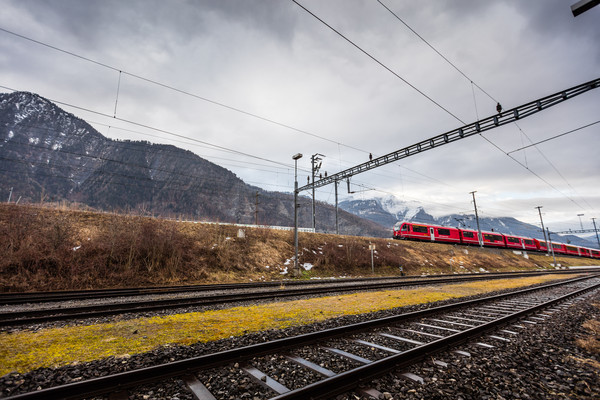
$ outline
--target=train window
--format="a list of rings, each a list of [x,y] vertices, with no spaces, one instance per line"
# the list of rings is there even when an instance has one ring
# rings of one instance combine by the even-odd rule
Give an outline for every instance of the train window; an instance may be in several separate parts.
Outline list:
[[[507,237],[507,241],[511,243],[517,243],[517,244],[519,243],[519,239],[517,238],[511,237]]]
[[[534,245],[534,244],[533,240],[527,239],[523,239],[524,243],[527,245]]]
[[[428,233],[428,230],[426,226],[422,226],[414,225],[411,227],[413,228],[413,232],[422,233]]]
[[[403,224],[401,228],[401,231],[408,231],[409,229],[409,225],[407,224]]]
[[[450,230],[448,229],[438,229],[438,234],[441,235],[450,236]]]
[[[491,234],[483,234],[484,238],[491,242],[499,241],[503,241],[502,236]]]
[[[553,243],[552,246],[555,249],[562,249],[562,245]]]
[[[577,252],[578,252],[577,248],[573,246],[566,246],[566,249],[570,251]]]
[[[463,237],[468,238],[474,238],[474,236],[473,232],[467,232],[463,231],[462,233]]]

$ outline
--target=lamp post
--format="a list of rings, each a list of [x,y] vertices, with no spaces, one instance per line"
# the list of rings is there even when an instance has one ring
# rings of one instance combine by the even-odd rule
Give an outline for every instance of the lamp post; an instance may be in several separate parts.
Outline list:
[[[298,257],[298,192],[297,169],[297,161],[303,156],[300,152],[291,157],[295,160],[295,171],[294,194],[294,245],[295,249],[294,264],[294,276],[300,276]]]

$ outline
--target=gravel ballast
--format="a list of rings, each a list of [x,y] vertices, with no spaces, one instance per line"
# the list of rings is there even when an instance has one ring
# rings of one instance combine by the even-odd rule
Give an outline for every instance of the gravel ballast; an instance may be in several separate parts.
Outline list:
[[[576,398],[587,399],[600,398],[600,372],[592,361],[598,361],[597,356],[575,346],[575,339],[586,335],[582,324],[587,320],[600,318],[600,309],[593,304],[600,304],[600,294],[597,290],[584,300],[580,300],[567,309],[555,313],[545,321],[519,330],[519,334],[511,337],[511,342],[497,342],[487,338],[484,342],[495,345],[493,349],[465,345],[464,350],[471,352],[472,358],[448,353],[437,358],[449,364],[445,369],[428,362],[413,366],[410,371],[422,377],[426,383],[420,384],[401,378],[399,374],[389,374],[370,383],[366,388],[373,388],[382,393],[382,398],[393,399],[407,398],[418,399],[567,399]],[[116,357],[53,369],[45,368],[25,374],[8,374],[0,378],[0,393],[3,397],[56,385],[224,350],[232,348],[363,321],[399,313],[398,309],[366,315],[348,316],[307,326],[249,334],[242,337],[189,346],[166,346],[147,353],[132,356]],[[260,399],[274,396],[255,382],[240,375],[237,368],[231,367],[231,374],[222,371],[212,376],[208,370],[198,375],[204,380],[208,378],[217,390],[219,399]],[[130,394],[131,399],[193,399],[180,379],[174,379],[168,382],[137,389]],[[335,397],[339,399],[354,399],[367,398],[355,392]],[[432,305],[401,308],[401,312],[409,312]],[[286,373],[283,369],[278,374]]]

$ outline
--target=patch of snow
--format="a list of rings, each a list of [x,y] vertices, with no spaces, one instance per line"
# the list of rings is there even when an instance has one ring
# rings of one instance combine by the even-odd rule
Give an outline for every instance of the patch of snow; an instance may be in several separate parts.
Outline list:
[[[37,144],[35,145],[39,144],[40,140],[39,138],[29,138],[29,143],[32,144]]]
[[[308,271],[312,269],[313,267],[314,266],[310,263],[305,263],[301,266],[307,271]]]
[[[267,269],[269,269],[271,267],[267,265],[267,266],[264,267]]]
[[[12,139],[14,136],[14,132],[11,130],[10,132],[9,130],[8,139]]]
[[[481,272],[490,272],[486,270],[482,267],[480,267],[479,270]]]
[[[71,250],[75,251],[79,249],[80,247],[81,249],[81,245],[75,247]]]
[[[56,143],[52,145],[52,150],[60,150],[62,148],[62,144]]]
[[[340,244],[340,245],[337,246],[340,247],[340,248],[344,246]]]
[[[283,275],[288,273],[288,269],[286,266],[281,273],[280,271],[280,275],[281,274]]]

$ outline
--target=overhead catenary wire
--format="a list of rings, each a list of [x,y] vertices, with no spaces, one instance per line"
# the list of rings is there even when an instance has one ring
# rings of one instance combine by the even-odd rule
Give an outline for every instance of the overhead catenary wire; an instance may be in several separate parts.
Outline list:
[[[291,0],[296,4],[352,45],[364,54],[407,84],[419,93],[424,96],[459,121],[464,124],[462,120],[442,106],[392,70],[380,61],[330,25],[322,19],[295,0]],[[477,85],[465,74],[422,37],[379,0],[377,1],[390,12],[439,55],[471,82],[471,84],[476,86],[493,100],[497,101],[484,90]],[[576,201],[558,189],[528,167],[513,157],[507,154],[515,162],[533,174],[569,200],[581,207]],[[484,136],[480,132],[480,136],[497,149],[503,153],[506,154],[502,149],[488,138]],[[571,186],[566,180],[563,175],[559,173],[569,186]],[[552,164],[555,171],[556,167]],[[549,160],[544,156],[549,161]]]
[[[0,31],[57,51],[108,69],[119,72],[119,76],[123,74],[160,87],[221,107],[244,115],[300,133],[349,148],[360,152],[367,153],[367,151],[325,137],[269,118],[217,101],[208,98],[149,78],[130,72],[124,70],[110,65],[55,46],[0,27]],[[116,106],[115,108],[115,117],[116,115]]]
[[[435,105],[460,122],[466,124],[461,119],[436,101],[431,97],[419,89],[414,85],[394,71],[389,67],[358,45],[322,19],[295,0],[291,1],[297,5],[324,25],[341,37],[364,54],[382,67],[428,100]]]

